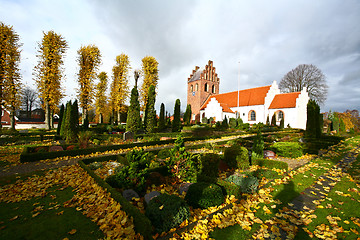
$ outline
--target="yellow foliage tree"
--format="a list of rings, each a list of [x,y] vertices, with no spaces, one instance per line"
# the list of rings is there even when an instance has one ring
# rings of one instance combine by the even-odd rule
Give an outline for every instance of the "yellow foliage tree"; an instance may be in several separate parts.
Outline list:
[[[153,85],[157,88],[158,78],[159,80],[158,67],[159,63],[157,61],[154,57],[150,56],[147,56],[142,59],[142,68],[143,82],[142,86],[140,90],[141,104],[142,102],[141,109],[144,112],[147,101],[147,96],[150,86]]]
[[[15,110],[19,107],[21,103],[20,98],[20,93],[21,85],[20,80],[21,78],[19,70],[20,54],[20,49],[19,37],[13,29],[12,26],[8,26],[0,22],[0,85],[0,112],[2,112],[2,105],[4,100],[4,104],[10,111],[11,128],[15,130]],[[1,129],[1,122],[0,127]]]
[[[338,117],[342,120],[345,126],[345,130],[348,131],[354,128],[355,127],[353,123],[353,119],[351,114],[349,113],[343,112],[345,113],[338,113]]]
[[[39,96],[43,100],[45,109],[45,121],[48,129],[52,128],[52,119],[51,114],[57,107],[61,99],[64,95],[63,91],[61,87],[61,81],[63,77],[63,58],[68,47],[67,43],[61,35],[57,34],[53,31],[46,32],[42,33],[44,34],[42,41],[38,43],[38,54],[37,56],[39,59],[38,63],[34,70],[34,74],[38,89],[40,93]]]
[[[107,88],[108,78],[106,72],[101,72],[98,76],[99,82],[96,86],[96,103],[95,101],[96,109],[96,115],[98,116],[99,122],[99,123],[103,123],[104,116],[106,111],[107,102],[107,98],[105,94]]]
[[[125,105],[124,105],[126,101],[129,96],[129,85],[128,81],[129,75],[129,70],[131,69],[130,64],[129,58],[126,54],[122,54],[116,57],[116,65],[112,68],[113,77],[113,81],[111,85],[111,93],[110,91],[111,99],[111,104],[113,111],[117,113],[118,124],[120,124],[120,114],[125,111]]]
[[[79,95],[80,106],[82,109],[82,124],[87,116],[89,107],[91,104],[94,97],[94,80],[97,76],[97,71],[101,63],[101,55],[100,51],[98,47],[94,45],[89,45],[87,46],[82,46],[78,51],[78,55],[79,55],[77,60],[79,64],[78,82],[80,86],[78,91]]]

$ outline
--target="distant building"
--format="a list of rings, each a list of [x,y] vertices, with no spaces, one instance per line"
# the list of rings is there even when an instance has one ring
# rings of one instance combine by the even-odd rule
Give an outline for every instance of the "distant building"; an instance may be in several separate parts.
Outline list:
[[[305,88],[300,92],[288,93],[281,93],[275,80],[272,85],[219,94],[219,80],[213,66],[213,62],[209,61],[208,65],[203,69],[196,67],[188,80],[188,104],[191,105],[193,116],[192,120],[201,121],[204,117],[208,118],[212,117],[216,121],[222,121],[226,117],[227,119],[240,117],[244,123],[256,124],[254,123],[266,123],[268,116],[271,122],[271,117],[275,114],[278,126],[283,117],[285,126],[289,125],[294,128],[306,129],[307,111],[307,104],[309,100],[308,93]]]

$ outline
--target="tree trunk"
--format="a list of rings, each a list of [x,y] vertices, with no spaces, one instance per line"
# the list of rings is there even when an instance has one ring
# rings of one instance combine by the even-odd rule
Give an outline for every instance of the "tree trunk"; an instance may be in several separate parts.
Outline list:
[[[47,130],[50,130],[51,129],[50,116],[50,106],[48,101],[46,99],[45,102],[45,122]]]
[[[83,108],[82,120],[82,124],[83,126],[88,113],[87,110],[88,109]]]
[[[10,114],[10,125],[12,130],[15,130],[15,108],[13,107],[11,107]]]
[[[121,113],[119,109],[117,112],[118,125],[121,125]]]
[[[2,122],[1,122],[3,114],[2,103],[3,98],[2,100],[1,96],[2,98],[2,86],[0,86],[0,125],[0,129],[2,129]],[[2,69],[1,69],[0,70],[0,77],[2,77]],[[0,69],[1,67],[0,65]]]
[[[102,124],[103,122],[103,117],[102,113],[100,113],[99,118],[99,124]]]
[[[54,128],[54,124],[53,117],[54,113],[53,115],[53,110],[50,110],[50,124],[51,128]]]

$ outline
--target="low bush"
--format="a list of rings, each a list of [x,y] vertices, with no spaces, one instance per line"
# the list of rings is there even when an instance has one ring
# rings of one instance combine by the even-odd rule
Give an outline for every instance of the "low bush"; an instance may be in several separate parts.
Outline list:
[[[280,175],[275,171],[267,169],[259,169],[253,172],[252,173],[253,176],[259,179],[265,178],[268,179],[273,179],[278,178],[282,175]]]
[[[225,149],[224,154],[224,161],[230,168],[234,168],[245,169],[249,168],[249,161],[248,150],[244,147],[237,145],[233,145],[230,147]]]
[[[302,156],[303,154],[303,150],[301,145],[297,142],[276,142],[271,145],[271,149],[278,155],[284,157],[293,158],[297,158]]]
[[[200,208],[205,209],[213,206],[217,206],[221,205],[224,201],[224,195],[222,190],[220,186],[215,184],[203,182],[198,182],[191,185],[190,186],[187,193],[185,197],[185,199],[189,205],[194,207],[195,208]]]
[[[152,199],[147,206],[145,215],[149,218],[157,233],[168,232],[170,229],[175,228],[190,217],[190,212],[188,207],[185,201],[179,197],[174,195],[163,194],[159,196]]]
[[[222,188],[224,195],[228,195],[229,196],[233,195],[238,199],[242,198],[241,197],[241,188],[237,185],[231,182],[230,182],[223,180],[218,180],[217,184]]]
[[[200,165],[199,173],[197,175],[197,181],[200,182],[210,182],[215,183],[217,180],[219,172],[219,169],[220,157],[218,154],[208,153],[200,155],[199,159]]]
[[[89,167],[91,170],[95,170],[103,167],[102,163],[100,162],[94,162],[90,164],[89,163]]]
[[[169,157],[171,157],[171,153],[169,149],[164,148],[160,150],[157,155],[158,158],[165,159]]]
[[[283,169],[288,170],[288,164],[285,162],[275,160],[263,159],[253,159],[252,162],[253,165],[264,166],[262,167],[272,168]]]
[[[233,175],[230,176],[225,180],[236,185],[240,187],[242,193],[252,193],[256,192],[259,185],[259,179],[249,174],[247,175],[241,175],[243,176]]]

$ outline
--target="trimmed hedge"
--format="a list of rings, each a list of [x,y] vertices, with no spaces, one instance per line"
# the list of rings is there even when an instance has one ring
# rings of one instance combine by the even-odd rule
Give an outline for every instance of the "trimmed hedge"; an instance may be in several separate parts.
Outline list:
[[[271,145],[271,149],[278,155],[283,157],[296,158],[301,157],[303,154],[303,150],[301,145],[297,142],[277,142]]]
[[[234,183],[223,180],[218,180],[217,184],[222,188],[224,195],[228,195],[229,196],[233,195],[238,199],[242,198],[241,197],[241,188],[235,184]]]
[[[152,226],[150,220],[143,214],[134,206],[129,202],[118,192],[114,189],[108,184],[104,181],[92,171],[90,169],[88,166],[86,166],[84,162],[80,160],[79,164],[98,184],[100,186],[107,190],[111,195],[112,198],[120,204],[122,209],[130,216],[133,217],[134,227],[135,225],[135,231],[139,233],[146,239],[152,239]]]
[[[219,169],[220,157],[218,154],[208,153],[206,154],[201,154],[199,158],[200,162],[200,170],[198,174],[197,175],[197,181],[200,182],[208,182],[215,183],[217,180],[219,172],[218,173]]]
[[[152,199],[147,206],[146,211],[146,215],[150,220],[155,228],[156,233],[168,232],[170,229],[178,227],[181,223],[190,217],[190,213],[189,208],[184,200],[179,197],[175,195],[163,194],[159,196]]]
[[[288,164],[285,162],[275,160],[263,159],[253,159],[252,162],[253,165],[256,165],[266,167],[271,169],[272,168],[283,169],[288,170]]]
[[[233,145],[230,147],[225,149],[224,154],[224,161],[230,168],[234,168],[245,169],[249,168],[249,160],[248,151],[246,148],[239,145]]]

